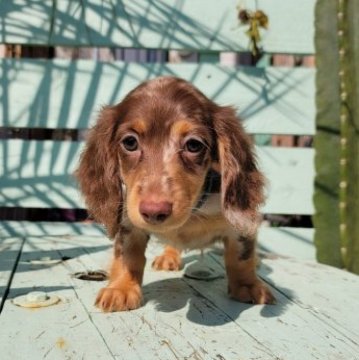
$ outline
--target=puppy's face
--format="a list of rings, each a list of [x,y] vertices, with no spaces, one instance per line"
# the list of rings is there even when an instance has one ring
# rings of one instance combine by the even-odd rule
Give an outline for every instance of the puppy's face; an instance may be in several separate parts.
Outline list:
[[[211,167],[221,175],[221,211],[227,222],[247,236],[254,236],[258,225],[258,207],[263,201],[263,176],[257,169],[250,139],[240,124],[233,108],[217,105],[186,81],[171,76],[152,80],[140,85],[128,94],[122,102],[115,106],[106,107],[101,111],[98,121],[91,131],[76,174],[90,212],[95,219],[104,224],[110,237],[115,237],[119,230],[121,221],[128,216],[134,226],[153,232],[165,232],[179,227],[185,223],[199,199],[206,175]]]
[[[157,83],[151,88],[146,87],[138,89],[125,100],[125,111],[115,134],[120,166],[121,178],[126,189],[125,205],[129,219],[137,227],[153,232],[165,232],[182,226],[190,216],[192,211],[199,199],[206,175],[212,164],[211,151],[214,147],[215,137],[209,123],[206,107],[205,99],[194,93],[186,87],[173,87],[165,82]],[[141,96],[141,101],[136,100]]]

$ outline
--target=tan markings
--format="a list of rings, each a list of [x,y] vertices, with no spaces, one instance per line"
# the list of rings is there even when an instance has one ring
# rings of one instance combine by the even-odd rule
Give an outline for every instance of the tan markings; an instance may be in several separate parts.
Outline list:
[[[178,120],[172,125],[171,130],[171,138],[178,138],[185,135],[196,128],[193,123],[187,120]]]
[[[163,233],[180,227],[190,218],[192,210],[196,203],[203,185],[204,179],[208,169],[207,167],[203,167],[197,173],[193,172],[187,172],[183,163],[183,159],[179,156],[182,138],[189,132],[200,135],[204,132],[203,127],[188,120],[184,119],[180,119],[173,124],[170,129],[170,133],[161,143],[149,144],[143,149],[147,152],[140,163],[134,163],[133,158],[125,157],[121,159],[122,178],[125,183],[127,188],[126,205],[128,217],[135,226],[153,232],[159,232]],[[165,222],[160,225],[152,225],[146,222],[143,218],[139,210],[140,201],[146,201],[159,202],[164,201],[172,203],[172,214]],[[140,126],[145,126],[144,121],[137,120],[133,122],[133,127],[137,131],[142,130]]]
[[[134,225],[152,232],[158,232],[163,233],[180,227],[190,218],[192,210],[196,203],[203,185],[205,172],[198,175],[185,173],[179,161],[167,162],[164,170],[164,174],[159,173],[154,174],[144,182],[146,178],[143,173],[136,173],[136,178],[132,179],[129,176],[126,178],[128,191],[127,198],[127,210],[129,218]],[[172,214],[164,223],[159,226],[146,223],[139,212],[139,205],[142,200],[157,202],[166,201],[173,203]],[[135,184],[141,182],[142,191],[139,193]],[[169,177],[173,179],[169,187],[166,180]]]
[[[147,130],[147,122],[141,119],[137,119],[131,123],[131,127],[139,134],[144,134]]]
[[[221,174],[221,170],[220,163],[218,162],[213,162],[211,166],[212,168],[212,169]]]
[[[129,310],[136,309],[141,305],[142,299],[141,285],[145,263],[146,260],[144,255],[146,244],[145,235],[140,233],[137,229],[133,229],[130,233],[124,234],[124,238],[120,240],[116,238],[116,247],[115,256],[112,262],[110,273],[110,280],[108,286],[100,290],[95,303],[101,309],[106,312]],[[117,249],[122,246],[122,251]]]
[[[180,270],[181,266],[182,266],[181,261],[181,251],[175,248],[170,246],[166,246],[162,254],[154,259],[152,266],[155,270],[176,271]]]

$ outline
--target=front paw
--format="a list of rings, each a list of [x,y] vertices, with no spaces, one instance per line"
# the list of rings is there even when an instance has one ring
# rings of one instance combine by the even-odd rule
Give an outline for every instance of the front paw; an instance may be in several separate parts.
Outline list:
[[[155,258],[152,264],[152,268],[156,270],[175,271],[179,271],[181,267],[181,257],[176,254],[171,254],[165,253]]]
[[[247,303],[260,304],[275,304],[276,300],[267,286],[261,281],[257,280],[252,284],[247,285],[235,284],[230,284],[228,291],[230,297],[241,302]]]
[[[111,312],[131,310],[136,309],[140,307],[142,302],[142,294],[141,289],[139,285],[126,286],[109,287],[101,289],[96,299],[95,305],[99,308],[106,312]]]

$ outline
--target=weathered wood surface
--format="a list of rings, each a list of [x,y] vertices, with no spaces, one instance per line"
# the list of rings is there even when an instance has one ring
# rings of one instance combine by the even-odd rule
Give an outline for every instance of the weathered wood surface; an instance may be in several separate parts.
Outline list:
[[[271,285],[279,304],[272,306],[255,306],[238,303],[227,298],[223,266],[219,248],[210,252],[200,261],[196,252],[185,253],[185,269],[178,273],[155,272],[150,267],[151,260],[160,250],[154,242],[150,245],[147,254],[148,262],[144,279],[144,306],[137,310],[123,313],[103,314],[93,306],[94,296],[103,283],[87,282],[72,278],[71,274],[78,271],[106,268],[110,257],[111,243],[104,238],[87,236],[63,237],[27,237],[1,316],[0,346],[3,359],[51,358],[59,359],[225,359],[358,359],[359,349],[359,324],[354,315],[358,306],[359,278],[346,272],[311,262],[267,255],[262,260],[259,272],[262,278]],[[34,289],[42,290],[60,296],[61,302],[53,307],[32,310],[17,307],[10,301],[17,295],[29,292]],[[184,276],[198,260],[215,271],[221,277],[208,282],[188,278]],[[54,259],[68,259],[52,266],[31,265],[31,261],[48,255]]]
[[[79,155],[84,143],[65,141],[66,142],[48,140],[44,141],[4,140],[0,143],[0,173],[1,177],[0,202],[2,206],[10,206],[52,208],[68,208],[85,207],[73,174],[78,164]],[[268,180],[267,192],[268,196],[266,203],[262,210],[264,213],[281,214],[313,214],[313,208],[312,202],[314,170],[313,158],[314,154],[312,149],[306,148],[289,148],[257,147],[259,165]]]
[[[18,237],[14,237],[2,238],[1,233],[0,234],[0,312],[3,304],[3,300],[7,297],[6,296],[7,291],[18,261],[18,257],[20,256],[21,250],[24,240],[23,238]]]
[[[190,2],[173,0],[150,1],[146,0],[101,1],[93,0],[82,1],[78,0],[52,0],[32,1],[30,7],[26,0],[0,1],[0,42],[33,45],[98,46],[116,47],[174,49],[217,51],[248,51],[248,37],[244,34],[248,27],[239,27],[237,6],[240,4],[247,9],[253,10],[257,8],[265,12],[269,18],[269,29],[263,31],[263,49],[267,52],[310,54],[314,52],[314,0],[303,0],[299,3],[294,0],[248,0],[241,2],[234,0],[194,0]]]
[[[262,226],[259,231],[258,238],[259,249],[266,252],[277,254],[284,257],[293,257],[297,259],[316,261],[316,253],[313,239],[314,237],[314,229],[312,228],[279,227],[268,227]]]
[[[48,60],[21,60],[2,59],[0,63],[0,80],[3,90],[0,106],[0,126],[42,128],[72,128],[76,129],[87,128],[92,125],[96,116],[103,105],[118,103],[131,90],[143,81],[162,75],[171,75],[181,77],[191,82],[213,100],[222,105],[231,105],[237,107],[247,129],[250,133],[265,134],[281,134],[312,135],[315,131],[315,102],[314,69],[306,68],[268,67],[264,68],[248,67],[229,67],[216,64],[199,63],[185,64],[154,63],[150,64],[127,63],[118,61],[109,63],[87,60],[70,61],[62,59]]]
[[[73,236],[77,235],[96,236],[105,236],[105,232],[102,226],[89,223],[42,222],[17,221],[0,221],[0,238],[4,239],[4,243],[0,249],[9,250],[9,244],[16,246],[15,251],[20,250],[20,239],[31,236],[37,237],[44,236]],[[262,251],[273,253],[283,256],[291,256],[299,259],[312,260],[314,261],[316,257],[314,243],[313,244],[314,228],[267,227],[262,225],[259,230],[258,237],[259,249]],[[8,253],[2,256],[8,260],[14,261],[16,252],[12,252],[10,257]],[[7,238],[16,236],[17,238],[8,240]]]
[[[36,237],[45,235],[58,236],[76,235],[97,236],[101,236],[105,234],[105,232],[102,226],[91,223],[69,222],[45,222],[17,221],[0,221],[0,238],[19,237],[37,236]]]

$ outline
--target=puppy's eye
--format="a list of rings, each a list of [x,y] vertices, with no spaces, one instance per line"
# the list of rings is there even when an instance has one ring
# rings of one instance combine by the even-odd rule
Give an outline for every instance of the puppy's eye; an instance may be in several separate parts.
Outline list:
[[[136,137],[132,135],[127,135],[129,136],[124,137],[121,142],[122,146],[128,151],[132,152],[137,150],[138,148],[138,141]]]
[[[185,147],[185,150],[191,153],[198,153],[202,151],[204,149],[205,145],[200,141],[196,139],[189,139],[185,144],[184,149]]]

